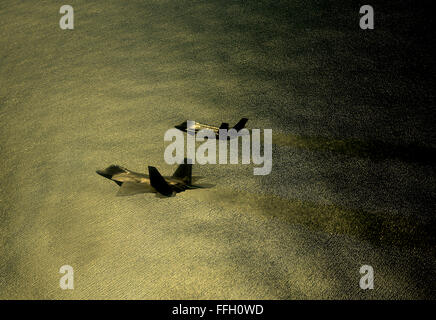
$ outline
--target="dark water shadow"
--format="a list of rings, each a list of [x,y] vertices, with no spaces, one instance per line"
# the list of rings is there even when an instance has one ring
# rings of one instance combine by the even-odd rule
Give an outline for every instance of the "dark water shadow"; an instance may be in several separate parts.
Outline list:
[[[314,150],[335,152],[349,156],[363,158],[368,158],[375,161],[380,161],[388,159],[394,159],[410,163],[415,163],[434,166],[436,165],[436,148],[418,143],[400,144],[393,144],[379,140],[367,141],[363,141],[355,139],[335,139],[323,137],[306,137],[294,135],[276,134],[273,137],[273,143],[277,145]]]
[[[378,212],[370,212],[362,210],[353,210],[333,205],[322,205],[305,201],[284,199],[276,196],[246,193],[229,189],[220,189],[213,193],[209,192],[191,193],[193,198],[230,210],[241,210],[252,217],[260,216],[267,217],[271,224],[287,224],[290,230],[302,230],[302,234],[290,232],[289,237],[281,238],[280,243],[289,255],[303,255],[307,260],[313,259],[313,265],[299,265],[304,271],[300,280],[314,287],[309,292],[298,287],[290,289],[292,283],[286,279],[289,266],[273,258],[268,250],[264,250],[253,242],[253,246],[248,245],[248,238],[256,238],[251,229],[242,229],[236,234],[225,225],[218,225],[216,221],[208,226],[203,220],[195,230],[195,234],[200,235],[199,230],[204,230],[204,236],[210,237],[214,233],[219,234],[219,239],[235,245],[228,246],[228,256],[244,273],[248,280],[262,283],[279,299],[292,299],[296,297],[310,298],[322,287],[322,283],[314,284],[320,279],[319,272],[325,272],[324,280],[332,285],[324,297],[335,297],[350,298],[350,294],[356,298],[361,294],[360,290],[354,291],[353,283],[359,278],[343,272],[346,265],[356,264],[356,273],[363,262],[371,261],[378,270],[388,273],[401,268],[397,264],[405,266],[401,269],[404,279],[408,279],[414,288],[404,293],[425,298],[433,296],[430,284],[435,275],[427,255],[435,255],[436,239],[433,229],[436,225],[435,221],[423,223],[415,221],[413,217],[394,217]],[[386,288],[381,292],[376,293],[372,298],[394,298],[399,293]],[[264,238],[265,243],[276,237],[272,228],[270,233],[266,228]],[[348,246],[342,249],[343,241],[348,244],[362,242],[367,244],[356,246],[355,250]],[[251,265],[262,265],[261,272]],[[261,276],[268,272],[268,280]],[[193,230],[186,230],[187,234],[192,234]],[[368,300],[368,294],[361,297]],[[343,240],[341,236],[345,236],[347,240]]]
[[[436,219],[432,217],[424,221],[419,221],[413,216],[398,215],[396,216],[380,212],[346,208],[335,204],[324,205],[302,200],[291,200],[268,194],[255,194],[227,189],[222,189],[212,192],[202,192],[192,193],[191,197],[196,198],[219,205],[228,209],[238,209],[243,208],[253,214],[259,214],[274,219],[278,219],[293,225],[301,225],[313,231],[337,235],[347,235],[359,240],[366,241],[376,246],[393,246],[411,249],[416,248],[424,249],[436,253]]]

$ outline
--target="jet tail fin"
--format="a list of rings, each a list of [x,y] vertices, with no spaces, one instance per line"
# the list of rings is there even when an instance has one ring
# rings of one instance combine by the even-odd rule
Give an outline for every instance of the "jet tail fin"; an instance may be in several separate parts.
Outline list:
[[[223,122],[219,128],[220,129],[224,129],[228,130],[229,128],[229,124],[224,122]]]
[[[149,173],[150,183],[153,188],[154,188],[161,194],[168,197],[172,195],[173,194],[173,190],[172,189],[161,175],[157,169],[154,167],[150,166],[148,167]]]
[[[172,177],[181,179],[186,183],[189,185],[192,183],[192,164],[188,164],[187,158],[185,158],[184,161],[185,162],[179,165],[179,166],[174,173]]]
[[[238,131],[245,127],[246,122],[247,124],[248,119],[246,118],[242,118],[233,128],[237,130]]]

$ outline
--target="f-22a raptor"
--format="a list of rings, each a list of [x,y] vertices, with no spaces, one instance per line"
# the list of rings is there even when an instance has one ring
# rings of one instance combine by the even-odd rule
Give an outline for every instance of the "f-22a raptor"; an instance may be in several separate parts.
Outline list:
[[[191,130],[195,132],[196,133],[201,130],[206,129],[212,130],[215,134],[218,139],[219,137],[219,131],[220,129],[224,129],[228,131],[229,129],[229,124],[224,122],[218,127],[210,125],[198,123],[199,122],[193,122],[193,126],[190,128],[188,128],[188,121],[186,121],[179,125],[177,125],[174,127],[182,131],[187,132]],[[246,118],[242,118],[234,127],[230,129],[234,129],[238,132],[245,127],[246,122],[247,123],[248,119]],[[227,138],[232,138],[233,136],[228,135]]]
[[[179,166],[171,177],[165,176],[164,178],[154,166],[148,166],[148,170],[149,174],[137,173],[117,165],[112,165],[103,170],[97,170],[96,173],[115,182],[120,188],[117,195],[121,196],[125,196],[143,193],[157,193],[158,196],[169,197],[173,196],[177,193],[192,189],[205,188],[213,187],[214,185],[208,184],[194,185],[192,183],[202,178],[197,176],[192,176],[192,164],[188,164],[185,157],[184,163],[179,165]]]

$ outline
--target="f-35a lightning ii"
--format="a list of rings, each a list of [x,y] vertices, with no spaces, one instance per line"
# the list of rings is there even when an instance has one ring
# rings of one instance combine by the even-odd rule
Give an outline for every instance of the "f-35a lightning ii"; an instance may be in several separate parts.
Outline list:
[[[192,189],[207,188],[215,186],[210,184],[194,185],[192,183],[202,178],[197,176],[192,176],[192,164],[188,164],[185,157],[184,163],[180,165],[171,177],[165,176],[164,178],[155,167],[149,166],[148,167],[149,174],[137,173],[117,165],[112,165],[103,170],[97,170],[96,173],[115,182],[120,188],[117,195],[122,196],[126,196],[141,193],[156,193],[161,196],[168,197],[174,196],[177,193]]]
[[[195,133],[203,129],[207,129],[211,130],[215,133],[217,138],[219,137],[219,129],[224,129],[229,130],[229,125],[228,123],[222,123],[219,127],[203,124],[196,122],[195,122],[193,127],[188,129],[190,129],[196,132]],[[234,129],[238,132],[245,127],[246,122],[247,123],[248,119],[246,118],[242,118],[234,127],[230,129]],[[187,127],[188,125],[187,121],[186,121],[179,125],[176,125],[175,128],[185,132],[189,132]]]

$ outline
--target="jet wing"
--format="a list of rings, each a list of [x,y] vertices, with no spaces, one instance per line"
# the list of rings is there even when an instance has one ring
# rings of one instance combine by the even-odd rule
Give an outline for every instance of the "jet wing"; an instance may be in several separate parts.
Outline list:
[[[147,193],[151,191],[151,188],[147,185],[141,183],[129,182],[125,182],[121,184],[119,189],[117,193],[117,196],[128,196],[143,193]]]

